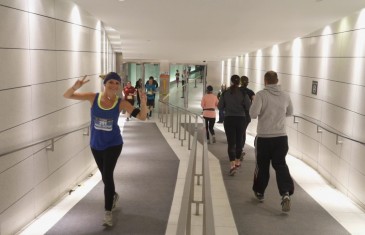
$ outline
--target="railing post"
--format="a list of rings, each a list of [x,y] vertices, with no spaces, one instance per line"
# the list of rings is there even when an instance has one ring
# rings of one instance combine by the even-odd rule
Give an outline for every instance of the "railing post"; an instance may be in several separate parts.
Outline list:
[[[83,133],[84,136],[89,136],[90,131],[90,127],[89,125],[86,129],[86,132]]]
[[[51,141],[51,145],[45,148],[47,149],[45,150],[52,151],[53,153],[54,149],[54,138],[52,138]]]
[[[293,120],[294,124],[296,124],[300,122],[296,120],[296,116],[292,116],[294,117]]]
[[[340,140],[339,135],[336,135],[336,145],[342,144],[343,142],[344,141]]]

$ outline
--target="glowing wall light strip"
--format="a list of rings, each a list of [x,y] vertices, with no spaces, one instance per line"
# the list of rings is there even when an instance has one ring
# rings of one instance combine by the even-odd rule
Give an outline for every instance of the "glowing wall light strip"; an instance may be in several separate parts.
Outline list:
[[[278,45],[274,45],[272,48],[272,65],[271,63],[272,70],[277,71],[278,71],[278,62],[279,52]]]
[[[296,75],[300,75],[301,73],[301,54],[302,44],[300,38],[296,38],[293,42],[292,49],[292,66],[291,70],[292,74]]]
[[[326,26],[323,31],[322,33],[324,36],[322,37],[321,52],[321,60],[320,64],[319,75],[321,78],[327,78],[328,74],[328,59],[330,52],[330,43],[333,36],[332,35],[332,31],[330,27],[328,26]]]

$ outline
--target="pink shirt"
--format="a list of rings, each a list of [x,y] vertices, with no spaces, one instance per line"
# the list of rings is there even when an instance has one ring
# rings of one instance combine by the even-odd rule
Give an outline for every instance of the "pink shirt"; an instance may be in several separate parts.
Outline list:
[[[205,94],[202,99],[201,102],[201,107],[203,108],[203,117],[214,118],[216,117],[216,109],[218,104],[218,100],[217,96],[211,93],[212,94]],[[211,110],[204,110],[205,109],[213,109]]]

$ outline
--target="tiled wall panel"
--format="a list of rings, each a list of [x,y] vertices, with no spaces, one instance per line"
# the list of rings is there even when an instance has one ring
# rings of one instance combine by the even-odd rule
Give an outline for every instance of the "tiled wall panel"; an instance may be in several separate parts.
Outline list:
[[[29,9],[28,5],[28,1],[30,0],[0,0],[0,4],[2,4],[2,5],[23,10],[27,11]]]
[[[0,232],[2,234],[15,234],[21,229],[29,223],[29,221],[33,220],[36,216],[34,208],[34,193],[35,192],[31,191],[26,194],[19,200],[4,212],[0,214],[0,219],[1,223]]]
[[[29,8],[29,12],[38,14],[43,16],[47,16],[53,18],[55,18],[55,0],[39,0],[35,1],[30,1]]]
[[[31,190],[33,186],[34,172],[33,157],[29,157],[24,160],[8,170],[0,174],[0,184],[3,190],[0,191],[0,212],[2,212],[8,208],[8,206],[13,204]]]
[[[43,49],[54,50],[56,47],[56,20],[51,18],[46,17],[33,14],[29,14],[30,36],[30,49]]]
[[[29,48],[29,15],[25,12],[9,8],[4,7],[0,7],[0,33],[1,31],[0,38],[0,48]]]
[[[65,23],[61,21],[57,21],[56,24],[56,49],[58,50],[75,51],[88,51],[90,48],[90,29],[89,29],[85,27],[74,24],[71,24]]]
[[[30,53],[30,70],[29,79],[30,77],[31,84],[39,84],[44,83],[51,82],[57,79],[57,74],[54,72],[57,71],[57,66],[56,57],[57,53],[56,51],[46,50],[31,50]]]
[[[353,114],[353,128],[352,133],[353,138],[364,143],[365,141],[365,134],[364,130],[365,124],[365,118],[364,114],[355,114],[357,113]]]
[[[347,153],[347,154],[351,154],[351,159],[350,163],[352,168],[359,172],[361,174],[365,175],[365,158],[364,156],[365,146],[357,143],[353,143],[352,148],[352,152]],[[344,154],[346,154],[345,152]]]
[[[0,90],[18,87],[26,86],[31,84],[29,80],[29,69],[30,65],[29,58],[29,51],[22,49],[0,49],[0,58],[7,58],[1,60],[0,67],[1,74],[0,77]]]
[[[0,150],[6,152],[11,151],[9,150],[14,150],[14,148],[21,145],[22,146],[31,143],[33,139],[31,134],[32,132],[32,124],[31,122],[27,122],[13,127],[9,127],[9,129],[3,130],[0,133],[0,142],[1,146]],[[28,115],[29,118],[32,114],[30,113],[25,113],[25,112],[21,115]]]
[[[24,88],[5,90],[0,93],[0,107],[8,107],[7,112],[0,112],[0,131],[3,131],[26,122],[31,121],[31,115],[26,115],[31,113],[32,108],[31,107],[31,88],[31,86],[23,87]],[[9,108],[9,103],[16,104]],[[4,144],[2,147],[6,147]]]

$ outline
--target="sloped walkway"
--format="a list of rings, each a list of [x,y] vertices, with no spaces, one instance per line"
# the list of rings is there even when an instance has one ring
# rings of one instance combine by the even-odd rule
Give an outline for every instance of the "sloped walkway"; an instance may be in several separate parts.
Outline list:
[[[280,198],[276,184],[275,171],[271,168],[269,185],[265,193],[265,203],[261,203],[253,196],[252,185],[255,166],[255,156],[254,149],[248,145],[245,146],[246,155],[241,167],[236,175],[232,177],[228,175],[229,169],[229,162],[227,152],[227,145],[225,133],[216,129],[216,136],[217,142],[208,146],[209,151],[217,158],[219,159],[222,171],[223,179],[236,225],[239,234],[259,235],[263,234],[270,235],[286,234],[305,235],[309,234],[334,235],[332,234],[340,235],[351,234],[340,224],[295,182],[295,193],[292,198],[292,207],[290,213],[284,213],[281,211]]]
[[[101,181],[96,187],[67,213],[60,221],[46,233],[50,235],[63,234],[91,234],[95,235],[100,234],[135,234],[158,235],[165,234],[171,206],[174,194],[176,179],[179,165],[179,161],[175,154],[165,140],[155,123],[147,122],[130,121],[125,124],[123,133],[124,143],[123,149],[115,170],[115,178],[116,190],[120,196],[118,208],[113,212],[114,220],[114,226],[111,228],[106,228],[102,226],[102,220],[104,213],[103,185]]]

